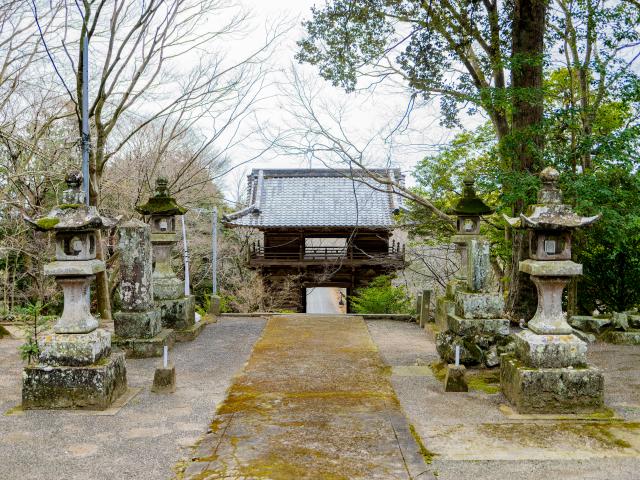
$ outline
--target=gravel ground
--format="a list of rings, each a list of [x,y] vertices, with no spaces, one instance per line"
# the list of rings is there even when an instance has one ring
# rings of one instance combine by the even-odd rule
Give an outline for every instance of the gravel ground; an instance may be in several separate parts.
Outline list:
[[[507,478],[515,480],[568,479],[630,480],[640,478],[640,433],[637,428],[604,430],[577,422],[523,421],[507,417],[498,408],[507,402],[500,393],[488,394],[478,391],[461,394],[445,394],[441,383],[425,368],[410,365],[424,365],[438,360],[432,334],[421,330],[416,324],[387,321],[368,321],[368,327],[384,361],[392,367],[392,382],[410,423],[414,425],[427,449],[436,454],[428,471],[421,478],[490,480]],[[590,346],[589,361],[605,372],[606,404],[627,421],[640,421],[638,394],[640,384],[640,347],[595,344]],[[609,443],[609,432],[631,443],[631,448],[620,448]]]
[[[231,318],[209,325],[194,342],[177,344],[170,356],[176,365],[178,390],[172,395],[151,394],[150,386],[158,359],[127,359],[128,383],[130,387],[142,387],[141,391],[114,416],[58,411],[28,411],[21,414],[0,415],[0,479],[66,479],[165,479],[173,476],[172,466],[190,454],[190,447],[206,430],[234,375],[241,370],[264,326],[264,319]],[[5,413],[20,402],[21,363],[16,350],[21,341],[1,339],[0,347],[0,412]]]

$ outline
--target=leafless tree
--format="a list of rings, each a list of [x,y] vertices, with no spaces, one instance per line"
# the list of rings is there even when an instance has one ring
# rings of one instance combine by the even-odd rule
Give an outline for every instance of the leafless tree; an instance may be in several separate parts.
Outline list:
[[[91,205],[100,205],[103,176],[109,162],[131,154],[131,142],[152,126],[159,131],[157,150],[159,158],[176,143],[184,142],[187,131],[196,142],[192,157],[182,163],[182,170],[176,172],[176,179],[188,174],[197,175],[192,166],[201,163],[204,153],[216,152],[215,163],[248,134],[240,126],[260,99],[266,83],[270,81],[266,61],[285,29],[282,24],[265,27],[263,44],[251,51],[232,58],[228,46],[247,34],[248,17],[234,2],[226,0],[150,0],[142,3],[136,0],[82,0],[74,4],[63,1],[56,3],[52,30],[44,32],[39,9],[32,7],[44,45],[61,45],[60,55],[51,57],[76,116],[79,135],[83,130],[80,113],[83,91],[82,63],[84,39],[88,39],[90,74],[89,112],[92,145],[89,160]],[[110,318],[107,272],[97,276],[99,312],[104,319]],[[103,252],[98,248],[98,257],[104,259]]]

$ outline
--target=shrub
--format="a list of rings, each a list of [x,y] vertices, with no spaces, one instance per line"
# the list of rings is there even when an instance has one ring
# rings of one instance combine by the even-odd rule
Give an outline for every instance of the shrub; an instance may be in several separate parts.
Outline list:
[[[411,302],[405,287],[392,285],[390,276],[383,275],[373,279],[367,287],[359,289],[350,299],[352,310],[356,313],[375,313],[380,314],[409,313],[411,306]]]

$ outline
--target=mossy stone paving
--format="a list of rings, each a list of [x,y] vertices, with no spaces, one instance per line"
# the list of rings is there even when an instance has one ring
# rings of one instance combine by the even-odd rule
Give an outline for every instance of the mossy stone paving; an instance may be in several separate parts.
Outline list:
[[[179,467],[178,477],[193,479],[239,478],[244,479],[369,479],[413,479],[427,469],[419,447],[412,435],[389,379],[389,370],[382,362],[362,317],[292,315],[271,317],[242,374],[236,378],[219,408],[210,429],[196,448],[192,462]]]

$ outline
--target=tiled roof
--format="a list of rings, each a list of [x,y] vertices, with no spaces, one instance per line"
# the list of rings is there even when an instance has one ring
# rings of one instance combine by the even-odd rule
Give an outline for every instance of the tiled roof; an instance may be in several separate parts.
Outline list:
[[[400,197],[392,193],[388,187],[364,175],[361,171],[353,170],[353,179],[350,170],[314,169],[268,170],[253,170],[248,179],[250,206],[223,218],[227,225],[261,228],[296,227],[362,227],[392,229],[394,225],[393,213],[400,205]],[[376,174],[391,178],[401,183],[403,179],[399,169],[387,170],[373,170]]]

